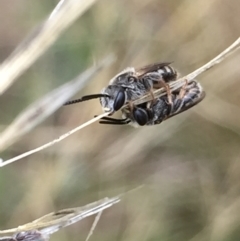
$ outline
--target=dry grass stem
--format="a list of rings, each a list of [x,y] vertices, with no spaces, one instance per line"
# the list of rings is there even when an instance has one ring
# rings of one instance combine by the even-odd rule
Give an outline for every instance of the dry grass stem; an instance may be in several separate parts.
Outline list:
[[[78,131],[86,127],[95,122],[103,117],[107,116],[110,113],[104,113],[88,121],[81,125],[62,135],[56,139],[41,146],[37,148],[30,151],[24,153],[8,160],[1,163],[0,162],[0,167],[3,167],[19,160],[23,158],[31,155],[35,153],[43,150],[61,141]]]
[[[47,236],[53,234],[61,229],[80,221],[85,218],[97,214],[102,213],[104,210],[109,208],[116,203],[120,202],[120,197],[114,197],[112,198],[105,198],[95,202],[86,205],[82,207],[71,208],[62,210],[55,212],[50,213],[32,222],[20,226],[16,228],[5,230],[0,231],[0,235],[9,235],[20,232],[27,231],[31,231],[38,230],[43,236]],[[100,217],[100,215],[98,215],[94,222],[93,226],[91,230],[95,228]]]
[[[238,50],[240,46],[240,38],[238,38],[235,42],[226,49],[223,52],[213,59],[206,64],[189,74],[177,80],[170,84],[170,86],[172,90],[176,90],[180,88],[184,85],[186,80],[190,82],[194,79],[199,75],[203,73],[209,69],[215,66],[220,63],[224,60],[231,54]],[[77,131],[95,122],[101,118],[108,115],[108,113],[105,113],[83,124],[69,132],[64,135],[61,136],[57,139],[31,151],[22,154],[18,156],[1,163],[0,166],[1,167],[8,165],[14,162],[32,154],[42,150],[59,142]],[[133,102],[135,104],[140,104],[147,101],[151,99],[151,95],[147,95],[143,97],[138,99]],[[156,96],[162,96],[166,94],[166,90],[162,88],[154,92]]]
[[[185,83],[185,81],[191,82],[192,81],[199,75],[220,63],[224,60],[229,56],[235,52],[240,48],[240,38],[238,38],[235,42],[213,59],[201,67],[189,74],[183,77],[182,77],[170,84],[171,90],[176,90],[181,88]],[[134,101],[133,103],[137,105],[145,102],[151,100],[151,98],[152,98],[150,94],[148,94]],[[165,89],[161,88],[161,89],[154,91],[155,96],[158,97],[164,96],[166,93]]]
[[[53,11],[49,18],[46,19],[40,26],[36,28],[28,38],[24,40],[10,56],[4,61],[0,67],[0,95],[14,82],[14,80],[18,77],[28,68],[53,44],[63,31],[69,27],[74,21],[96,2],[96,0],[62,0]]]
[[[102,214],[102,211],[98,213],[95,218],[91,228],[87,237],[85,241],[89,241],[89,240],[93,233],[99,221]]]
[[[7,128],[4,132],[0,134],[0,151],[2,151],[15,142],[21,137],[26,134],[43,121],[66,102],[69,99],[85,86],[99,71],[110,64],[114,61],[114,55],[110,55],[104,59],[94,66],[90,68],[72,80],[55,89],[43,97],[32,104],[26,109],[20,113],[18,117]]]

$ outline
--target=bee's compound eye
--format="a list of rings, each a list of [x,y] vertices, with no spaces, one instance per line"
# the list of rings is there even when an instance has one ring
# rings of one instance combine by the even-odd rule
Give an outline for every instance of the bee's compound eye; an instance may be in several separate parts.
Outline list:
[[[114,106],[113,104],[114,111],[118,111],[125,103],[125,93],[123,89],[120,89],[114,101]]]
[[[143,109],[139,108],[135,108],[133,111],[133,116],[136,121],[140,126],[145,126],[143,125],[147,124],[148,120],[148,116],[147,112]]]

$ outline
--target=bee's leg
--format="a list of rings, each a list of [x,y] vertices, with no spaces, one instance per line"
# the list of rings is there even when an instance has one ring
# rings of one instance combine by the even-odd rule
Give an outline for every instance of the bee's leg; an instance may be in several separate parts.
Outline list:
[[[188,82],[189,81],[185,80],[185,83],[180,90],[179,93],[173,101],[172,108],[170,108],[169,113],[170,114],[172,114],[179,111],[183,106],[186,101],[186,98],[188,95],[189,88],[191,88],[191,86],[188,86]]]
[[[178,97],[180,99],[182,99],[185,95],[187,90],[188,82],[189,81],[185,80],[185,83],[180,90]]]
[[[114,125],[126,125],[130,123],[131,121],[132,120],[128,120],[124,122],[120,121],[122,122],[115,121],[103,120],[104,121],[99,121],[99,124],[103,124]]]
[[[134,105],[132,101],[128,101],[127,104],[131,113],[132,113],[134,109]]]
[[[165,81],[161,79],[162,80],[158,80],[156,84],[155,82],[153,85],[153,88],[156,89],[164,88],[166,91],[167,92],[168,104],[171,105],[173,104],[171,90],[169,86]]]
[[[131,122],[128,118],[120,119],[113,118],[107,117],[103,117],[101,118],[99,123],[101,124],[105,124],[118,125],[123,125],[127,124]],[[94,117],[96,117],[95,115]]]
[[[156,98],[155,98],[153,89],[152,87],[149,91],[150,97],[151,95],[150,107],[154,106],[152,105],[156,103]]]
[[[171,115],[175,113],[177,113],[182,109],[184,104],[186,100],[183,98],[181,98],[177,97],[173,102],[173,107],[170,111],[170,113]]]
[[[205,93],[200,84],[199,82],[193,81],[192,83],[185,85],[185,89],[184,92],[186,93],[179,93],[179,94],[175,99],[173,102],[173,105],[174,107],[170,113],[173,115],[184,111],[192,107],[198,103],[205,97]]]
[[[142,81],[143,84],[145,88],[150,95],[151,97],[151,102],[150,100],[151,106],[155,103],[156,103],[156,99],[154,95],[154,89],[152,85],[150,85],[148,80],[143,78]]]

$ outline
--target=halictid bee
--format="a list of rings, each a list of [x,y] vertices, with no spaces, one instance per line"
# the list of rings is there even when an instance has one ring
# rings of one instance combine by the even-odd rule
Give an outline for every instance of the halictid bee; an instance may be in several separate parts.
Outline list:
[[[130,124],[136,127],[140,126],[149,125],[154,125],[159,124],[163,121],[169,118],[187,110],[197,104],[205,97],[205,93],[202,88],[202,86],[196,81],[194,81],[188,84],[179,91],[172,92],[171,96],[172,102],[172,106],[168,102],[168,96],[163,96],[151,101],[135,106],[131,106],[131,104],[126,108],[122,108],[122,119],[118,119],[107,117],[103,117],[101,122],[99,123],[104,124],[121,125]]]
[[[200,84],[195,81],[182,87],[180,90],[171,92],[169,85],[169,83],[176,80],[178,76],[178,74],[176,70],[170,66],[170,63],[157,63],[137,69],[130,67],[124,70],[111,79],[108,86],[102,90],[100,94],[96,94],[84,96],[82,98],[66,102],[65,105],[68,105],[89,100],[91,99],[100,98],[100,102],[104,111],[109,113],[110,116],[116,111],[121,110],[123,114],[123,119],[116,119],[108,117],[102,118],[101,124],[112,124],[116,125],[131,124],[135,126],[152,125],[158,124],[165,120],[190,108],[200,102],[204,98],[205,94]],[[152,96],[152,100],[136,106],[131,102],[149,93]],[[162,87],[166,89],[167,95],[155,99],[153,91]],[[127,103],[127,107],[121,108],[126,105]]]
[[[129,67],[124,70],[111,79],[108,86],[102,90],[100,94],[96,94],[84,96],[79,99],[66,102],[65,105],[75,104],[76,103],[89,100],[91,99],[100,98],[100,102],[104,111],[112,113],[121,109],[124,105],[130,101],[135,100],[143,96],[149,92],[154,100],[153,90],[158,89],[163,87],[166,89],[169,103],[171,104],[171,92],[168,83],[177,79],[177,71],[169,65],[171,63],[157,63],[155,64],[146,66],[142,68],[136,69],[133,67]]]

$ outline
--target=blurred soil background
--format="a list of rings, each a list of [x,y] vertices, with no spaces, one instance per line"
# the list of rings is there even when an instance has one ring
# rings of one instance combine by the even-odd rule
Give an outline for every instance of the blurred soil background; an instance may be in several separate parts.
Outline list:
[[[144,184],[143,188],[128,194],[121,203],[104,212],[91,240],[106,241],[114,240],[135,241],[155,240],[168,241],[204,240],[219,241],[240,240],[240,54],[237,52],[221,64],[198,77],[207,93],[205,100],[192,109],[159,125],[135,129],[130,126],[111,126],[95,123],[56,145],[13,164],[0,169],[0,229],[11,228],[31,221],[49,212],[65,208],[84,205],[107,196],[113,196]],[[240,4],[238,0],[187,0],[183,1],[165,0],[100,0],[65,32],[52,47],[1,96],[0,105],[0,131],[4,130],[21,111],[33,102],[56,87],[70,80],[108,54],[115,53],[118,60],[99,74],[75,97],[99,92],[116,73],[129,66],[140,67],[150,63],[173,61],[173,65],[182,75],[187,74],[209,61],[236,40],[240,34]],[[52,11],[58,1],[48,0],[27,0],[17,1],[1,0],[0,5],[0,60],[4,61],[20,42]],[[44,144],[102,112],[98,99],[80,104],[61,108],[53,115],[1,154],[1,158],[7,159]],[[61,231],[52,237],[52,240],[85,240],[93,221],[92,217]]]

